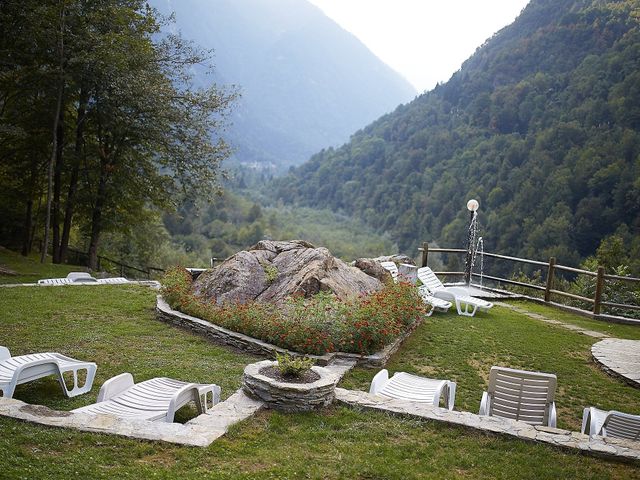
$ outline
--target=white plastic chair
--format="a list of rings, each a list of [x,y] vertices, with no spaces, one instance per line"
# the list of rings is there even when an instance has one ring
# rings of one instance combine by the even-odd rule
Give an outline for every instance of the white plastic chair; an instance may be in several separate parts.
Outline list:
[[[123,277],[114,277],[110,278],[98,279],[97,282],[99,284],[123,284],[130,283],[129,280]]]
[[[96,285],[111,284],[123,284],[128,283],[130,281],[123,277],[118,277],[99,279],[92,277],[89,273],[83,272],[70,272],[66,278],[42,279],[37,281],[39,285],[57,285],[80,284]]]
[[[600,435],[606,437],[613,437],[640,441],[640,415],[634,415],[613,410],[611,411],[605,411],[592,407],[584,408],[581,433],[587,433],[587,427],[589,436]]]
[[[398,283],[398,276],[399,272],[397,266],[394,262],[390,261],[383,261],[379,264],[390,273],[394,283]]]
[[[455,400],[456,386],[455,382],[444,380],[430,379],[403,372],[396,372],[390,380],[387,369],[383,369],[374,376],[371,384],[369,393],[385,397],[398,399],[422,403],[428,403],[438,407],[442,397],[447,409],[453,410]]]
[[[71,411],[76,413],[101,414],[108,414],[123,418],[173,423],[175,412],[191,401],[195,401],[200,413],[206,413],[207,409],[220,401],[220,387],[214,384],[202,384],[188,383],[168,378],[155,378],[135,384],[132,375],[128,373],[123,373],[106,381],[102,386],[98,395],[97,403],[76,409]]]
[[[554,398],[557,382],[557,377],[553,374],[520,370],[494,366],[490,372],[488,391],[484,392],[482,397],[479,414],[499,417],[522,421],[535,425],[542,425],[552,427],[556,427],[556,409]]]
[[[52,279],[42,279],[37,282],[40,285],[63,285],[70,284],[72,283],[70,279],[66,278],[54,278]]]
[[[465,289],[457,287],[445,287],[429,267],[423,267],[418,269],[417,273],[418,279],[422,282],[424,287],[435,297],[455,303],[458,314],[465,316],[474,316],[478,309],[485,311],[493,307],[492,303],[469,295]]]
[[[453,305],[449,302],[435,297],[424,287],[419,287],[419,293],[423,301],[432,307],[426,315],[427,316],[431,316],[435,310],[446,312]],[[396,263],[389,261],[384,261],[379,264],[391,274],[394,283],[398,283],[399,272]]]
[[[70,272],[67,276],[71,283],[97,283],[98,281],[96,278],[92,277],[89,273],[85,272]]]
[[[16,386],[21,384],[52,375],[56,375],[65,395],[70,398],[91,391],[92,385],[97,367],[95,363],[76,360],[58,353],[51,352],[30,354],[12,357],[9,350],[5,346],[0,346],[0,388],[3,397],[12,398],[15,391]],[[66,372],[73,372],[73,387],[69,389],[62,375]],[[78,374],[82,370],[86,370],[84,385],[80,385]]]

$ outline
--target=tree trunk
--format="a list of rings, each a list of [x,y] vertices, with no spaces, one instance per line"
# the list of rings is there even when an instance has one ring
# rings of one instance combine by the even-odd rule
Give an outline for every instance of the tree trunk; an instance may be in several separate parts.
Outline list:
[[[65,214],[62,235],[60,245],[60,260],[63,264],[67,260],[70,232],[75,206],[80,164],[84,143],[84,128],[86,112],[87,96],[85,89],[81,88],[79,98],[79,105],[77,110],[76,125],[76,133],[73,162],[66,202],[65,205]]]
[[[107,176],[106,167],[107,164],[104,160],[101,164],[100,178],[95,202],[92,214],[91,234],[90,238],[88,266],[91,270],[97,270],[98,262],[98,248],[102,227],[102,212],[106,199]]]
[[[57,131],[57,144],[54,174],[53,199],[52,204],[52,221],[53,233],[52,246],[53,254],[52,263],[61,263],[60,248],[60,203],[63,162],[64,120],[64,109],[61,109],[59,119]]]
[[[28,256],[31,251],[31,233],[32,229],[33,209],[33,198],[28,198],[27,203],[25,215],[24,228],[23,242],[21,254],[24,256]]]
[[[65,19],[64,2],[61,2],[59,40],[59,72],[58,89],[52,133],[53,143],[51,156],[49,161],[48,170],[47,203],[45,217],[45,225],[43,246],[41,252],[40,262],[44,263],[46,258],[49,242],[49,234],[51,219],[52,189],[53,189],[53,170],[58,146],[57,142],[58,138],[58,126],[64,91],[64,31]]]
[[[23,229],[23,241],[21,254],[26,257],[31,253],[33,236],[33,211],[34,201],[38,171],[37,161],[33,157],[31,161],[28,189],[28,197],[26,207]]]

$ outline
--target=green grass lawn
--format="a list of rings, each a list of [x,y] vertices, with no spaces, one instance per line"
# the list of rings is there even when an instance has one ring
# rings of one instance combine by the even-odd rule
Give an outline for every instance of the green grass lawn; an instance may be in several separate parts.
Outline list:
[[[66,277],[69,272],[78,271],[87,271],[86,267],[82,267],[74,265],[60,265],[51,263],[51,257],[47,256],[45,264],[40,263],[39,255],[35,254],[25,257],[0,246],[0,265],[8,268],[19,274],[17,276],[0,274],[0,284],[21,283],[37,283],[38,280],[46,278],[61,278]]]
[[[444,424],[397,417],[378,412],[366,412],[335,405],[316,413],[287,414],[265,411],[232,428],[230,432],[207,448],[188,447],[45,427],[0,417],[0,478],[22,479],[117,478],[234,478],[401,479],[426,478],[623,479],[640,478],[640,464],[607,460]],[[216,345],[187,331],[177,329],[154,320],[155,291],[140,286],[62,287],[24,287],[0,289],[0,343],[9,347],[13,354],[51,350],[99,363],[93,392],[73,399],[65,399],[55,379],[44,379],[18,387],[15,398],[67,410],[95,401],[99,385],[110,376],[129,370],[138,381],[157,376],[169,376],[190,381],[219,383],[226,398],[239,387],[243,367],[257,358]],[[560,427],[578,429],[583,405],[591,405],[640,412],[640,391],[602,373],[590,359],[589,349],[594,339],[536,321],[498,306],[489,313],[470,318],[436,314],[423,323],[389,363],[388,368],[458,381],[456,409],[477,411],[491,364],[555,372],[558,376],[557,402]],[[374,371],[357,369],[343,380],[342,387],[367,389]],[[552,319],[556,310],[546,310],[544,314]]]
[[[640,391],[604,373],[591,359],[590,348],[596,339],[538,321],[503,307],[496,306],[488,313],[481,313],[472,318],[458,316],[453,313],[433,315],[408,339],[387,365],[390,372],[404,371],[435,378],[445,378],[457,381],[456,409],[477,412],[482,394],[487,385],[490,368],[494,365],[555,373],[559,379],[556,395],[559,428],[580,430],[583,407],[592,405],[607,409],[616,409],[631,412],[640,412]],[[347,388],[368,389],[373,372],[359,368],[350,373],[342,382]],[[546,308],[542,313],[549,318],[558,318],[554,309]]]
[[[519,301],[513,303],[532,312],[540,314],[546,317],[575,325],[587,329],[604,333],[613,337],[628,339],[640,339],[640,326],[614,323],[594,319],[559,310],[555,308],[529,301]]]

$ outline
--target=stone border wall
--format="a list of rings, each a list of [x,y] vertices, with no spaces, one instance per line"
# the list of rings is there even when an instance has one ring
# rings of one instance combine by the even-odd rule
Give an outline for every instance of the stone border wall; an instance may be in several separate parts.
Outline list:
[[[561,429],[541,426],[534,426],[524,422],[496,417],[482,416],[468,412],[452,411],[427,404],[387,398],[359,391],[336,388],[335,392],[337,401],[352,407],[381,411],[410,417],[443,422],[483,431],[506,435],[522,440],[543,443],[566,449],[577,450],[594,456],[613,457],[619,459],[640,461],[640,442],[599,436],[593,436]]]
[[[156,319],[192,331],[209,339],[216,343],[233,347],[242,351],[271,358],[277,353],[287,353],[293,355],[300,355],[300,354],[225,328],[204,320],[183,313],[172,309],[162,297],[158,294],[156,306]],[[340,352],[332,352],[321,356],[315,355],[305,355],[315,360],[317,364],[323,366],[337,360],[353,360],[360,366],[371,368],[379,368],[384,366],[390,357],[399,349],[401,345],[417,326],[417,322],[412,329],[405,332],[381,351],[371,355],[362,355]]]
[[[192,446],[206,447],[225,434],[230,426],[251,416],[263,407],[263,402],[248,397],[242,390],[239,390],[223,402],[216,404],[205,413],[198,416],[184,424],[160,422],[122,418],[105,414],[94,415],[53,410],[41,405],[31,405],[16,399],[0,397],[0,416],[11,418],[47,426],[67,428],[89,432],[117,435],[136,439],[160,441]]]

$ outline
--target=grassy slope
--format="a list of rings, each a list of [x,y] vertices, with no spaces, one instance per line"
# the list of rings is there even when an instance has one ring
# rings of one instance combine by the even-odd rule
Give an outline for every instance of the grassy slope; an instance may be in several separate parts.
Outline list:
[[[483,391],[486,387],[490,366],[497,365],[556,373],[558,377],[558,391],[556,395],[559,427],[579,430],[584,406],[593,405],[608,409],[619,409],[631,412],[640,412],[640,391],[605,374],[591,359],[590,349],[595,339],[537,321],[502,307],[494,307],[490,313],[479,314],[472,318],[449,314],[432,316],[406,341],[403,347],[386,366],[391,371],[406,371],[436,378],[448,378],[458,382],[456,409],[477,411]],[[350,388],[367,389],[373,373],[362,369],[357,369],[342,382]],[[543,313],[550,318],[556,317],[555,310],[547,309]]]
[[[317,413],[286,415],[266,411],[233,428],[228,435],[204,450],[45,427],[0,418],[0,478],[203,478],[583,478],[587,479],[640,478],[639,466],[619,463],[435,423],[417,421],[334,406]],[[19,387],[16,398],[67,410],[94,401],[98,386],[111,375],[130,370],[139,381],[159,374],[195,381],[211,381],[221,384],[224,398],[238,387],[243,366],[254,358],[213,345],[189,332],[174,329],[153,319],[154,292],[142,287],[129,286],[81,287],[0,288],[0,340],[16,354],[39,350],[54,350],[99,362],[96,386],[90,394],[69,400],[63,397],[55,380],[44,379]],[[489,367],[494,364],[555,371],[559,378],[558,406],[561,426],[576,428],[582,405],[593,403],[606,408],[623,405],[630,411],[640,411],[640,392],[600,372],[589,360],[590,338],[543,324],[498,307],[493,313],[472,319],[440,314],[427,320],[394,358],[388,367],[453,378],[459,383],[457,409],[476,411]],[[374,372],[358,369],[343,382],[344,386],[366,388]]]
[[[66,277],[69,272],[76,271],[86,271],[86,267],[82,267],[73,265],[60,265],[52,264],[50,256],[47,257],[45,265],[39,262],[39,256],[33,254],[28,257],[24,257],[0,246],[0,265],[8,268],[19,274],[16,276],[0,275],[0,284],[19,283],[37,283],[38,279],[49,278],[59,278]]]

